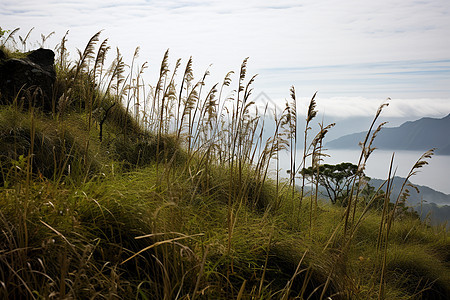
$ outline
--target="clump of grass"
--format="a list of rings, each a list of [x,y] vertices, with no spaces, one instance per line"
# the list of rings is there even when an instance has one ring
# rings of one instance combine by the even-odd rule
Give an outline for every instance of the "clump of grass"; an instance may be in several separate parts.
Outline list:
[[[392,246],[390,249],[389,261],[387,263],[387,268],[386,281],[388,285],[396,285],[405,288],[409,295],[420,296],[427,299],[447,299],[450,292],[450,277],[439,259],[428,253],[429,249],[425,249],[421,246],[409,245],[407,246],[404,245],[400,246]]]
[[[120,138],[114,142],[112,152],[113,150],[115,159],[126,163],[127,168],[136,167],[141,167],[146,166],[156,161],[158,156],[157,154],[159,150],[163,151],[167,157],[167,159],[177,164],[181,164],[185,159],[184,154],[180,148],[175,137],[173,136],[165,136],[161,137],[159,143],[156,136],[148,134],[135,138],[127,138],[125,141]],[[157,149],[159,144],[161,149]],[[163,159],[161,156],[160,161]]]
[[[59,181],[64,176],[68,176],[72,179],[78,178],[82,180],[84,176],[99,169],[99,165],[96,159],[91,155],[85,155],[82,147],[70,131],[66,129],[65,124],[59,124],[51,120],[37,116],[33,116],[14,107],[4,107],[0,109],[0,125],[1,177],[2,184],[10,185],[19,178],[25,176],[27,171],[27,160],[31,161],[30,172],[37,178],[44,176],[44,177]],[[86,161],[81,161],[79,157],[84,157]]]

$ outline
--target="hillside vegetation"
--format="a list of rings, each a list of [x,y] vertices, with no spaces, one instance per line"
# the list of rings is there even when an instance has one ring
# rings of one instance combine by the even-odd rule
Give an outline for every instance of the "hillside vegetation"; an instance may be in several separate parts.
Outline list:
[[[56,49],[55,65],[57,76],[52,95],[52,111],[44,111],[38,107],[26,107],[25,103],[35,103],[34,94],[21,94],[0,107],[0,157],[1,167],[0,208],[0,298],[7,299],[448,299],[450,295],[450,240],[444,226],[429,226],[402,206],[407,190],[390,204],[389,189],[380,200],[378,192],[362,198],[364,165],[373,150],[372,143],[380,128],[373,127],[385,104],[375,114],[374,122],[362,144],[361,159],[345,206],[322,202],[317,193],[310,194],[298,172],[305,167],[320,167],[323,140],[333,125],[321,125],[320,132],[311,132],[310,125],[317,115],[315,94],[311,99],[306,116],[306,128],[296,128],[299,117],[294,87],[283,111],[258,111],[251,99],[253,77],[248,78],[246,72],[247,58],[236,74],[229,72],[221,83],[208,87],[204,84],[208,71],[199,80],[194,77],[191,58],[182,68],[180,59],[170,70],[168,51],[163,57],[157,82],[150,86],[142,80],[145,64],[137,66],[138,48],[132,60],[126,63],[118,50],[110,67],[104,65],[110,49],[106,39],[101,41],[97,32],[74,62],[69,60],[64,37]],[[274,170],[281,150],[291,154],[290,178],[285,179]],[[24,56],[16,50],[10,36],[4,35],[1,48],[9,57]],[[412,168],[409,177],[426,163],[434,151],[427,151]],[[266,138],[265,123],[269,118],[276,124],[270,138]],[[305,141],[303,154],[294,152],[301,141]],[[319,184],[313,179],[311,185]]]

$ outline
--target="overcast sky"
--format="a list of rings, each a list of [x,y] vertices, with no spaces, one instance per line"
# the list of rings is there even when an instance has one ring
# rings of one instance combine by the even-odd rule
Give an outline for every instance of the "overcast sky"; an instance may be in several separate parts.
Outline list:
[[[380,103],[390,96],[392,105],[386,110],[386,115],[414,118],[425,116],[441,117],[450,113],[450,0],[336,0],[274,1],[249,0],[243,1],[186,1],[118,0],[110,1],[80,0],[76,1],[44,0],[35,1],[0,0],[0,26],[4,29],[22,28],[18,35],[24,37],[30,28],[35,27],[29,40],[36,46],[41,34],[56,33],[45,45],[52,49],[69,29],[69,51],[76,53],[75,48],[82,49],[93,34],[104,28],[101,38],[108,38],[110,46],[119,48],[129,62],[136,47],[141,46],[140,61],[149,63],[149,77],[158,71],[161,59],[166,49],[170,49],[172,67],[177,58],[182,58],[184,63],[193,56],[197,79],[211,63],[211,81],[220,81],[229,70],[238,70],[243,59],[250,56],[248,74],[258,73],[254,94],[255,98],[269,98],[278,103],[289,97],[289,86],[295,85],[299,98],[305,103],[314,92],[318,90],[318,108],[326,114],[340,116],[363,116],[372,115]]]

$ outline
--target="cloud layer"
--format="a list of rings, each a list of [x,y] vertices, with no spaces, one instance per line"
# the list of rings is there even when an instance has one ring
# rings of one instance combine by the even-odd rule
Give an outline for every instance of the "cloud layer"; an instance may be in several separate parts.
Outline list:
[[[43,0],[39,1],[3,0],[0,4],[0,26],[7,29],[22,28],[20,35],[25,36],[29,29],[36,27],[29,40],[34,42],[40,39],[40,34],[57,33],[45,44],[52,47],[57,44],[66,31],[70,30],[68,45],[74,55],[76,47],[83,48],[90,36],[101,29],[105,29],[103,35],[113,47],[118,46],[127,58],[131,58],[136,46],[141,46],[141,59],[149,62],[150,69],[156,72],[164,51],[170,47],[173,60],[180,57],[186,61],[192,54],[197,77],[211,64],[212,81],[219,81],[230,70],[237,70],[245,57],[250,56],[249,73],[260,73],[255,88],[276,99],[289,96],[289,85],[295,85],[302,97],[309,97],[316,90],[327,99],[326,111],[362,114],[387,97],[410,100],[395,100],[400,109],[394,109],[397,114],[418,113],[449,112],[450,89],[450,7],[448,0],[400,1],[383,0],[375,1],[368,0],[278,1],[201,1],[125,0],[101,1],[96,0],[68,1]],[[336,108],[330,109],[335,103],[339,103]]]

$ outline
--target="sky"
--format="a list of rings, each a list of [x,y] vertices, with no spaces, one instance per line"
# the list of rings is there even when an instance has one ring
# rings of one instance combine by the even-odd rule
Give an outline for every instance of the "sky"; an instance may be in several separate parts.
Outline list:
[[[148,61],[148,82],[155,82],[160,63],[166,49],[170,49],[171,65],[180,57],[184,64],[192,55],[196,79],[200,78],[205,70],[209,68],[211,85],[222,80],[228,71],[233,70],[237,73],[244,58],[249,57],[248,74],[258,74],[253,93],[256,100],[268,100],[282,106],[285,99],[289,98],[289,88],[294,84],[301,107],[306,109],[309,98],[317,91],[318,110],[330,116],[343,117],[372,116],[380,104],[390,97],[391,106],[385,112],[385,117],[417,119],[425,116],[442,117],[450,113],[450,0],[303,0],[269,1],[263,0],[229,1],[119,0],[108,1],[86,0],[69,1],[53,0],[26,1],[20,0],[0,0],[0,26],[4,29],[22,28],[18,34],[23,37],[34,27],[29,39],[31,48],[37,47],[41,34],[55,33],[44,45],[54,49],[68,29],[68,48],[74,55],[77,48],[83,49],[90,37],[102,29],[101,39],[107,38],[112,49],[118,47],[130,63],[136,46],[140,47],[140,62]]]

